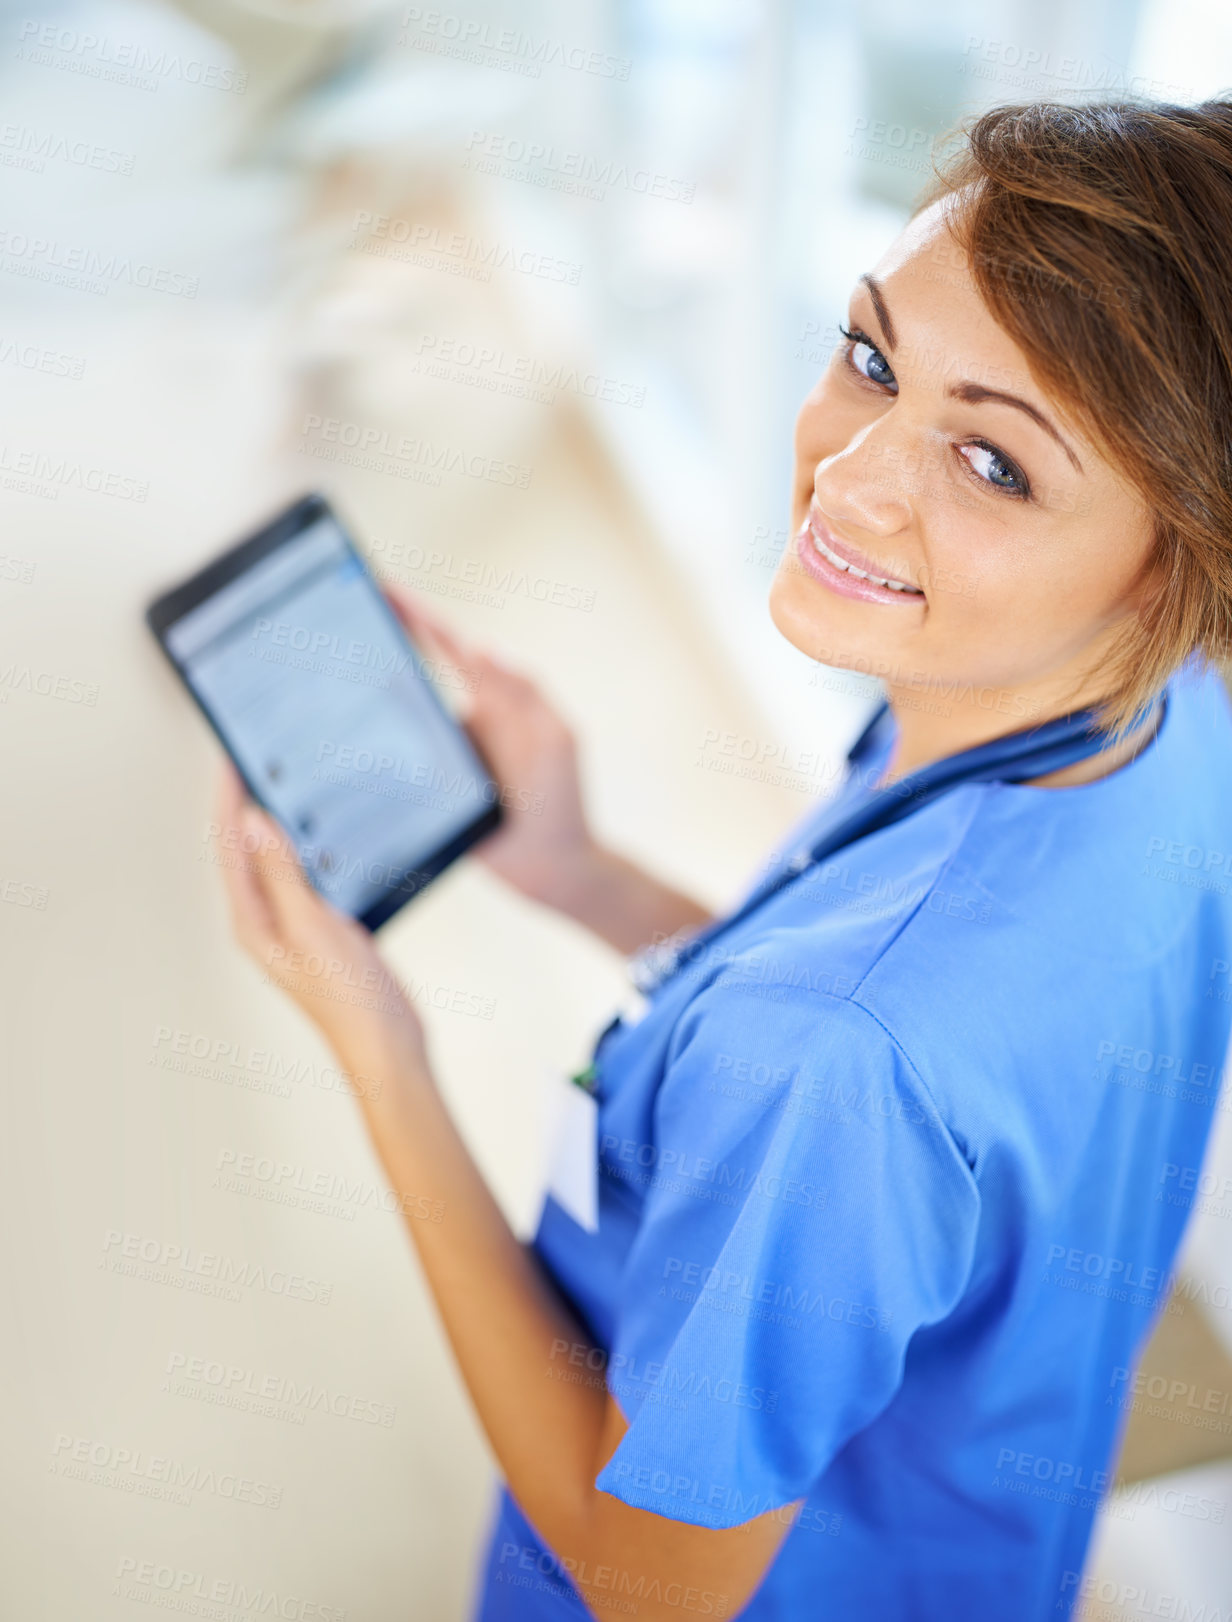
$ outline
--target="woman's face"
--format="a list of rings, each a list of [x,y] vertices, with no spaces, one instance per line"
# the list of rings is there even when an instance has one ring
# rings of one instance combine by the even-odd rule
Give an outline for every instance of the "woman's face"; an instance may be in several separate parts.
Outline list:
[[[941,685],[997,696],[996,709],[1013,716],[1053,713],[1087,674],[1081,701],[1099,697],[1099,659],[1134,606],[1151,536],[1151,517],[1138,496],[1031,377],[1024,355],[989,315],[944,224],[944,200],[913,220],[851,296],[844,338],[796,421],[792,535],[775,576],[769,606],[776,626],[800,650],[823,663],[882,676],[893,688]],[[874,579],[860,579],[844,562]]]

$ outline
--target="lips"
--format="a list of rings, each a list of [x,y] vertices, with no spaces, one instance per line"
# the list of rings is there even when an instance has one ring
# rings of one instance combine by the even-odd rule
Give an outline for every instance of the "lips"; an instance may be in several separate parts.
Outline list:
[[[925,594],[906,580],[880,573],[876,564],[845,542],[840,541],[827,527],[815,505],[811,505],[809,515],[797,538],[797,554],[806,571],[838,593],[863,600],[903,604],[923,602]]]

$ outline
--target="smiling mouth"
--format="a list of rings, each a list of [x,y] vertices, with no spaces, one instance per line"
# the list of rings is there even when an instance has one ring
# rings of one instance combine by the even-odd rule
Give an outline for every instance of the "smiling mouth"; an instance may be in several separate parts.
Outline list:
[[[812,545],[832,567],[857,579],[868,581],[875,585],[908,595],[924,596],[922,591],[906,582],[892,578],[882,577],[858,567],[830,548],[818,535],[815,526],[810,522],[808,526],[808,534]]]

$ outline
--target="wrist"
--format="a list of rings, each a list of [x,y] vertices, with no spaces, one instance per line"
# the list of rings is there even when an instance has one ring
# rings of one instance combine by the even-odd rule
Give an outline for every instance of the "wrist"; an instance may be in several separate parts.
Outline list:
[[[614,854],[587,835],[584,840],[557,856],[538,890],[536,897],[541,903],[592,928],[605,911],[605,898],[610,894],[613,871],[618,861]]]
[[[387,1106],[390,1100],[432,1089],[435,1083],[422,1039],[418,1032],[376,1034],[333,1044],[342,1070],[366,1108]]]

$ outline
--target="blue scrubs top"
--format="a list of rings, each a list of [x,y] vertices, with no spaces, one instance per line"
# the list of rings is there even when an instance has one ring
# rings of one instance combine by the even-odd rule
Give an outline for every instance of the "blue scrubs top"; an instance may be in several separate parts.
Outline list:
[[[607,1358],[606,1381],[630,1428],[595,1484],[629,1504],[695,1525],[725,1529],[804,1499],[798,1518],[743,1616],[762,1622],[864,1616],[943,1622],[1021,1622],[1068,1616],[1132,1391],[1131,1369],[1174,1281],[1183,1311],[1204,1293],[1171,1273],[1218,1094],[1232,1014],[1232,720],[1219,678],[1192,665],[1171,680],[1156,738],[1130,764],[1091,784],[1058,790],[995,782],[968,782],[799,873],[660,986],[639,1022],[611,1026],[599,1045],[599,1232],[588,1233],[548,1197],[534,1248]],[[481,1622],[587,1617],[581,1598],[506,1491],[500,1493],[476,1614]],[[810,846],[864,795],[894,742],[889,714],[867,737],[839,797],[811,813],[775,859]],[[628,1609],[644,1579],[612,1569],[611,1606]],[[682,1613],[725,1614],[720,1598],[679,1595]]]

